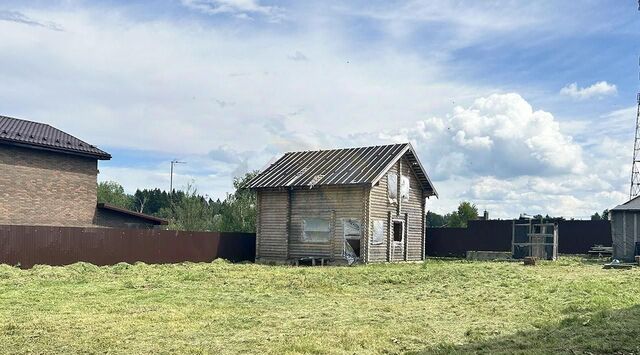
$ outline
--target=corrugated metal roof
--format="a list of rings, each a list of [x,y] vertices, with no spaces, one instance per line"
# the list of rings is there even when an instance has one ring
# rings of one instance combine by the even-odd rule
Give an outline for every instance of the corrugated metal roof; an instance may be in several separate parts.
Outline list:
[[[640,196],[638,196],[622,204],[617,206],[611,209],[613,211],[630,211],[639,210],[640,212]]]
[[[16,144],[57,151],[65,153],[77,154],[94,157],[97,159],[106,160],[110,159],[111,155],[103,151],[98,148],[47,124],[35,122],[3,116],[0,116],[0,143],[5,143]]]
[[[250,188],[306,187],[334,185],[346,185],[373,184],[377,182],[396,161],[406,154],[414,170],[424,189],[436,194],[435,190],[424,169],[420,163],[410,143],[397,144],[365,147],[323,150],[292,152],[287,153],[265,169],[248,183]]]

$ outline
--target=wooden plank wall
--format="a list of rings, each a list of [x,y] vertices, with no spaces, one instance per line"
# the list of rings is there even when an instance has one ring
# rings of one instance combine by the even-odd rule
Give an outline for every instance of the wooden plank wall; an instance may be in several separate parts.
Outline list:
[[[370,198],[368,229],[368,262],[398,261],[405,260],[423,260],[423,193],[418,179],[410,168],[409,161],[403,157],[400,164],[395,164],[388,172],[396,173],[400,171],[410,179],[410,193],[409,201],[401,202],[399,215],[397,204],[389,202],[387,188],[389,182],[386,173],[377,185],[371,188]],[[405,244],[394,243],[390,234],[392,227],[389,222],[389,213],[391,213],[391,220],[395,219],[406,220],[405,227]],[[371,244],[373,220],[384,220],[385,242],[378,245]]]
[[[409,162],[406,158],[403,158],[402,166],[402,175],[410,177],[410,186],[409,201],[402,202],[401,211],[403,218],[406,214],[408,220],[406,228],[407,245],[406,248],[408,252],[407,256],[407,260],[422,260],[423,246],[423,209],[424,195],[419,181],[410,167]]]
[[[338,259],[342,258],[344,242],[343,235],[343,219],[350,218],[359,220],[364,224],[363,213],[365,206],[365,188],[360,186],[325,186],[311,189],[297,189],[292,191],[291,206],[291,228],[289,238],[289,257],[294,258],[309,256],[318,256]],[[302,242],[303,226],[303,220],[307,217],[327,218],[331,221],[332,238],[328,243],[308,242]]]
[[[393,215],[395,212],[395,205],[389,202],[387,190],[388,184],[388,179],[386,173],[377,185],[372,187],[370,194],[369,229],[370,231],[368,235],[368,258],[367,262],[382,262],[388,260],[388,232],[389,228],[388,217],[388,212],[391,211]],[[373,230],[373,224],[374,220],[380,220],[384,221],[384,242],[381,244],[372,244],[371,242]],[[395,165],[387,172],[392,172],[397,173],[397,165]]]
[[[261,259],[287,260],[288,256],[288,242],[287,235],[288,219],[289,199],[288,192],[284,190],[261,190],[257,192],[259,197],[258,212],[257,245],[257,251],[256,258]]]

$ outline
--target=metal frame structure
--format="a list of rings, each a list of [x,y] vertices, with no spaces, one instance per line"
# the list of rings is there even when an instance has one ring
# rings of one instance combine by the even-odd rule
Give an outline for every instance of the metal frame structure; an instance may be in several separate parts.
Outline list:
[[[635,129],[635,135],[633,157],[631,173],[631,177],[630,190],[629,198],[632,199],[640,194],[640,128],[640,92],[637,95],[637,109]],[[640,12],[640,0],[638,2],[638,9]],[[639,59],[639,65],[640,63],[640,57]],[[640,80],[640,73],[639,78]]]
[[[629,198],[631,199],[639,195],[640,195],[640,134],[640,92],[637,95],[637,109],[635,129],[635,137],[634,144],[633,159],[631,173],[631,178],[630,193]]]
[[[538,257],[539,259],[556,260],[558,256],[558,229],[556,223],[547,223],[541,222],[537,223],[530,219],[527,223],[518,223],[514,220],[513,224],[512,243],[512,256],[519,259],[520,255],[516,255],[518,246],[526,248],[526,254],[521,257],[527,256]],[[519,228],[526,228],[526,242],[518,239],[516,231]],[[550,253],[547,252],[548,245],[552,247]]]

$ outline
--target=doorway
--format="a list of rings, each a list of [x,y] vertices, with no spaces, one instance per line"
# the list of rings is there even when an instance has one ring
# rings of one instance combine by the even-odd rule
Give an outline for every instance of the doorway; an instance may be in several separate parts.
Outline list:
[[[404,239],[404,221],[398,220],[394,220],[393,223],[393,241],[398,243],[402,243]]]
[[[360,259],[361,249],[361,225],[360,220],[354,219],[343,219],[343,225],[344,247],[343,252],[345,258],[349,264],[352,264]]]

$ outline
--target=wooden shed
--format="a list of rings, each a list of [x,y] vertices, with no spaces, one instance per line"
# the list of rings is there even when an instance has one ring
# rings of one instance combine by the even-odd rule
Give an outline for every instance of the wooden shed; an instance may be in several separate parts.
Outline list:
[[[291,152],[285,154],[266,168],[248,184],[257,192],[257,218],[256,261],[266,263],[293,263],[306,260],[334,263],[405,261],[423,260],[425,247],[425,205],[427,197],[438,196],[411,143],[327,150]]]
[[[640,195],[623,204],[615,207],[609,211],[609,215],[611,222],[611,231],[613,250],[613,258],[625,261],[633,261],[635,255],[640,255],[640,231],[639,227],[640,221]]]

